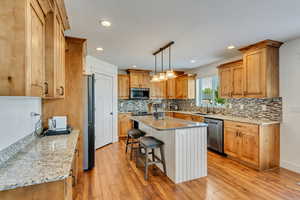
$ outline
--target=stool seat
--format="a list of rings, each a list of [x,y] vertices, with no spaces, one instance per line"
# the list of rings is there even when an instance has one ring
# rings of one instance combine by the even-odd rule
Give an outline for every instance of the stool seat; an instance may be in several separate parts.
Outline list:
[[[130,136],[132,138],[137,139],[144,136],[145,134],[145,133],[138,129],[130,129],[128,132],[128,136]]]
[[[153,137],[149,136],[148,137],[144,137],[140,139],[140,144],[145,147],[148,148],[157,148],[164,144],[163,142]]]

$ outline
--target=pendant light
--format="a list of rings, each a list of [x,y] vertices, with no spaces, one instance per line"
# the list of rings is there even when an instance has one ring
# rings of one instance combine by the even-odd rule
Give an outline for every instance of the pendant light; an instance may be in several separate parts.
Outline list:
[[[167,70],[166,74],[166,78],[170,79],[175,78],[176,78],[176,74],[174,72],[172,68],[171,70],[171,46],[169,46],[169,70]]]
[[[155,54],[155,69],[154,76],[153,74],[151,81],[153,82],[157,82],[161,80],[159,80],[159,76],[158,76],[156,71],[157,65],[157,59]]]
[[[162,70],[159,74],[159,80],[161,81],[166,80],[166,74],[164,73],[163,66],[163,51],[161,51],[161,58]]]

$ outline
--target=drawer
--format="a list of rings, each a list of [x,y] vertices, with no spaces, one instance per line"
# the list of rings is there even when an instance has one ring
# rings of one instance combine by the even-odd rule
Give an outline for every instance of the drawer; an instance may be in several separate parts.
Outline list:
[[[227,128],[238,129],[238,130],[247,132],[258,133],[259,130],[259,126],[254,124],[245,123],[229,121],[225,120],[227,121],[224,121],[224,127]]]

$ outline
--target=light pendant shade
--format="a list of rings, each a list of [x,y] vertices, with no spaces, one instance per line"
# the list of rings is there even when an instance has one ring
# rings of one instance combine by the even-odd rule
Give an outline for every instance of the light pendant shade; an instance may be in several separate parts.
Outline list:
[[[160,77],[156,74],[152,76],[151,82],[156,82],[160,81],[159,78]]]
[[[166,73],[166,77],[171,79],[172,78],[176,78],[177,77],[173,70],[167,70]]]
[[[162,80],[166,80],[166,74],[164,72],[160,72],[162,73],[159,73],[159,80],[164,81]]]

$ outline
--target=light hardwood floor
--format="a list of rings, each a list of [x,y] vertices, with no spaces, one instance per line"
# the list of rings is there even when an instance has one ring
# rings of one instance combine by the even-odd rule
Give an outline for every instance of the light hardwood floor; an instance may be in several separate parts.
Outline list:
[[[183,200],[187,199],[198,200],[206,199],[211,200],[225,200],[229,199],[240,200],[245,199],[249,200],[260,199],[272,200],[283,199],[300,199],[300,185],[295,184],[300,181],[300,174],[283,169],[264,172],[259,172],[210,152],[208,154],[208,177],[195,180],[179,184],[174,184],[158,170],[150,171],[149,181],[143,180],[143,170],[136,168],[134,162],[129,161],[129,156],[124,153],[125,142],[118,142],[104,147],[96,151],[96,167],[91,171],[84,173],[77,188],[78,194],[76,200],[165,200],[170,199]]]

